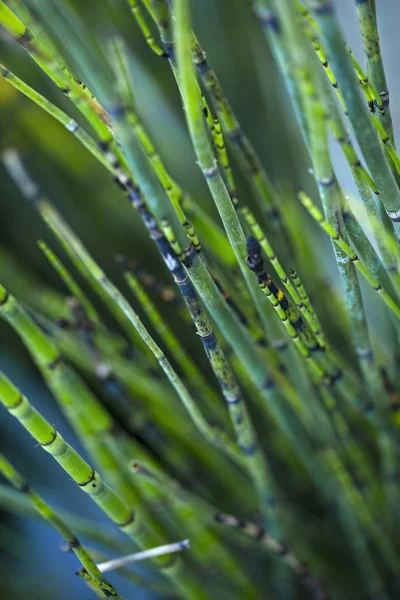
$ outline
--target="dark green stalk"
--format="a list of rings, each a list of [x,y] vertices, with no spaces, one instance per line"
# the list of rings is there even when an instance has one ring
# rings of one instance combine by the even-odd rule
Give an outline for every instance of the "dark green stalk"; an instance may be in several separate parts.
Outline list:
[[[384,110],[378,112],[378,117],[381,121],[394,146],[393,126],[390,111],[389,98],[389,94],[380,46],[376,9],[374,0],[366,0],[362,2],[356,2],[356,6],[362,35],[368,76],[371,82],[378,92],[381,98]]]

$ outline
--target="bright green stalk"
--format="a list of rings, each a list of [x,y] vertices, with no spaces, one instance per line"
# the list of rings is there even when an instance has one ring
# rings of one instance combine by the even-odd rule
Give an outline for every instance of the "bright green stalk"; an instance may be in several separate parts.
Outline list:
[[[377,90],[384,106],[384,112],[379,114],[378,117],[381,121],[384,128],[388,133],[394,146],[393,128],[389,104],[389,93],[387,85],[385,71],[381,54],[379,36],[375,4],[373,0],[367,0],[363,2],[356,2],[357,11],[362,35],[368,76],[372,84]]]
[[[43,417],[5,376],[4,374],[0,374],[0,401],[34,438],[43,449],[51,455],[70,476],[77,485],[92,498],[120,529],[134,539],[134,532],[136,528],[136,524],[133,511],[113,492],[89,464],[84,461],[80,456]],[[9,299],[4,305],[4,294],[2,307],[8,305]]]
[[[143,547],[147,544],[137,537],[137,524],[134,511],[105,483],[97,472],[65,441],[54,427],[48,423],[45,419],[4,375],[0,373],[0,401],[9,411],[34,438],[44,450],[51,454],[54,458],[80,488],[90,496],[115,524],[134,541]],[[194,580],[188,578],[182,570],[182,565],[177,558],[172,566],[165,557],[160,557],[156,562],[165,568],[164,572],[172,579],[185,598],[204,600],[208,600],[208,596],[200,590]],[[2,294],[1,305],[5,307],[8,303]]]
[[[165,57],[167,56],[164,50],[157,45],[144,17],[137,0],[128,0],[128,4],[135,19],[144,36],[147,43],[153,52],[158,56]]]
[[[14,328],[29,350],[68,420],[82,443],[102,470],[107,474],[107,478],[125,499],[137,505],[137,510],[145,511],[140,498],[131,484],[124,475],[123,466],[119,465],[113,454],[107,447],[107,443],[116,440],[116,446],[124,448],[127,453],[141,452],[137,445],[119,430],[108,413],[73,369],[64,363],[58,350],[55,346],[25,312],[15,300],[0,286],[3,302],[0,306],[0,315]],[[138,524],[146,529],[145,519],[139,519]],[[157,545],[160,539],[156,539],[151,545]]]
[[[0,453],[0,473],[18,490],[27,496],[34,507],[41,516],[45,519],[60,533],[67,543],[70,550],[75,554],[90,578],[90,582],[99,592],[100,597],[107,598],[113,597],[119,600],[123,600],[117,592],[110,584],[96,565],[88,552],[70,528],[57,513],[53,511],[27,483],[19,474],[4,456]],[[0,379],[0,394],[1,392],[2,384]],[[62,451],[62,444],[57,448]],[[14,404],[14,409],[11,407],[11,412],[16,409]]]
[[[57,48],[40,21],[37,14],[33,12],[32,8],[28,7],[25,0],[7,0],[7,5],[11,10],[25,26],[27,31],[33,33],[34,37],[41,42],[48,52],[54,56],[58,54]],[[61,63],[65,63],[64,59]]]
[[[384,153],[377,140],[377,136],[357,87],[357,81],[347,52],[343,42],[342,35],[335,16],[333,6],[329,0],[311,0],[312,11],[321,29],[330,58],[331,64],[343,94],[352,126],[372,177],[380,191],[381,199],[389,218],[392,222],[396,236],[400,238],[400,193],[394,177],[386,160]]]

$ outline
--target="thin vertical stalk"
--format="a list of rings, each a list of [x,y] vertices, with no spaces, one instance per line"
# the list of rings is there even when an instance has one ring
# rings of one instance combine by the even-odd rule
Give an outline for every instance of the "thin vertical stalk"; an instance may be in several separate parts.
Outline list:
[[[390,112],[389,93],[380,46],[376,9],[374,0],[368,0],[361,2],[356,2],[356,6],[362,35],[365,56],[368,76],[372,84],[378,92],[384,107],[384,111],[378,114],[378,119],[380,119],[384,128],[387,132],[394,146],[395,143],[393,133],[393,126]]]
[[[400,192],[383,151],[379,144],[375,131],[368,114],[368,110],[363,101],[357,86],[357,80],[348,54],[344,44],[342,36],[334,11],[333,5],[330,0],[311,0],[311,9],[321,29],[329,55],[331,64],[343,94],[352,126],[372,177],[380,191],[381,199],[387,214],[392,223],[396,236],[400,239]]]

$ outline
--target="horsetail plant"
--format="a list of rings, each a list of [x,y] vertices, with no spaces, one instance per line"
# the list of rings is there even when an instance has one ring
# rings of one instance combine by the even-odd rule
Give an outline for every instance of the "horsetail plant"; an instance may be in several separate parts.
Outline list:
[[[391,600],[400,594],[399,563],[400,250],[400,161],[396,148],[396,103],[390,101],[382,47],[381,12],[397,10],[373,0],[356,1],[351,7],[358,28],[345,40],[332,0],[260,0],[193,3],[188,0],[128,0],[78,3],[64,0],[5,0],[0,3],[0,90],[2,179],[4,190],[0,268],[0,405],[15,419],[1,418],[0,463],[0,555],[15,555],[25,586],[7,572],[0,579],[6,598],[69,598],[94,594],[101,598],[165,597],[199,600],[247,598]],[[12,527],[16,516],[40,519],[58,531],[81,564],[75,588],[63,589],[50,555],[41,567],[45,577],[31,577],[28,551],[20,553]],[[81,488],[100,510],[95,522],[77,508],[66,510],[41,498],[54,496],[58,466],[73,480],[66,496]],[[46,475],[40,495],[18,473],[33,481],[38,463]],[[18,426],[30,433],[39,448],[31,451],[33,465],[23,464],[28,442]],[[30,385],[29,359],[42,377]],[[358,34],[362,40],[365,61],[356,51]],[[40,447],[54,458],[54,469],[39,451]],[[43,385],[49,389],[56,405],[50,407]],[[347,164],[349,181],[341,170],[341,158]]]

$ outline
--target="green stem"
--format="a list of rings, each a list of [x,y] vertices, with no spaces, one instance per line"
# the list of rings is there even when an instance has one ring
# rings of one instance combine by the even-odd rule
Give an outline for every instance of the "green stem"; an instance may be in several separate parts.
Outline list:
[[[363,101],[357,85],[357,80],[336,19],[333,6],[330,0],[312,0],[312,11],[321,29],[330,58],[331,63],[343,95],[347,108],[349,117],[361,149],[372,177],[381,193],[381,199],[389,218],[392,222],[396,236],[400,239],[400,192],[383,151],[380,145],[373,125],[368,114],[368,110]]]
[[[100,597],[107,598],[113,597],[117,600],[122,600],[122,598],[110,584],[98,568],[86,549],[80,542],[74,533],[58,514],[45,503],[42,499],[28,484],[19,474],[4,456],[0,453],[0,473],[18,490],[23,494],[25,494],[38,513],[52,525],[62,536],[68,544],[68,548],[75,554],[90,578],[91,585],[97,589]],[[4,385],[0,378],[0,394]],[[59,445],[57,450],[62,451],[62,445]],[[12,406],[9,410],[13,411]]]
[[[97,472],[66,442],[55,428],[30,404],[28,400],[4,375],[0,373],[0,401],[9,411],[34,438],[46,452],[50,454],[70,476],[80,489],[89,495],[115,524],[134,541],[140,545],[142,540],[137,540],[137,522],[134,511],[108,486]],[[165,572],[174,582],[185,598],[196,600],[208,600],[208,596],[204,594],[194,581],[187,577],[178,559],[171,566],[163,556],[156,560],[161,566],[165,565]],[[8,305],[11,298],[3,293],[0,302],[3,308]]]

